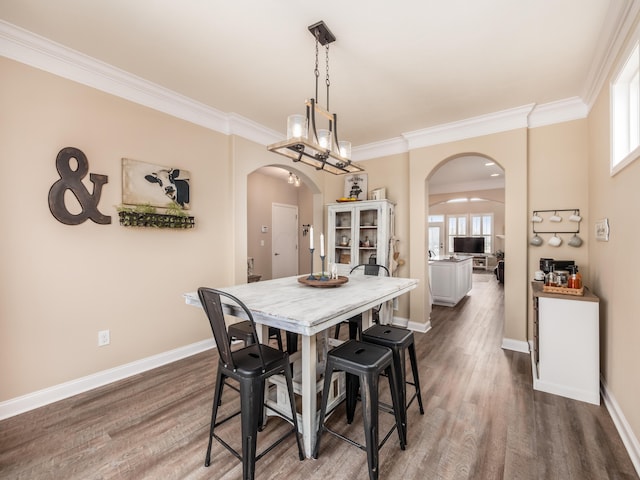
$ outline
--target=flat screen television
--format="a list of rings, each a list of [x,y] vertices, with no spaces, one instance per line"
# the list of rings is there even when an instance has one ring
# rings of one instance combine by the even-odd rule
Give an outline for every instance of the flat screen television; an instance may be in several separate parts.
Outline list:
[[[479,254],[483,254],[485,251],[485,241],[484,237],[454,237],[454,253]]]

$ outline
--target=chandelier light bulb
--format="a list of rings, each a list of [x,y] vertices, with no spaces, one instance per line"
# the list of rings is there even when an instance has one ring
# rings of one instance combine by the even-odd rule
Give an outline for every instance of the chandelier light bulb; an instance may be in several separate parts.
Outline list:
[[[307,119],[305,115],[297,114],[292,115],[288,116],[287,123],[287,139],[296,138],[307,138],[307,134],[308,128],[307,123]]]
[[[331,140],[330,131],[325,129],[320,129],[317,133],[319,145],[326,150],[331,150]]]
[[[342,140],[342,141],[337,142],[339,143],[339,152],[340,156],[347,159],[351,159],[351,142]]]

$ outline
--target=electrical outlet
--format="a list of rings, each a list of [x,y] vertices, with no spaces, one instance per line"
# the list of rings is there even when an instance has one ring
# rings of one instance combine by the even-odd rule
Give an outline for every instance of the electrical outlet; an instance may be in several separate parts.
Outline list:
[[[110,331],[108,330],[103,330],[98,332],[98,346],[102,346],[109,345],[110,343]]]

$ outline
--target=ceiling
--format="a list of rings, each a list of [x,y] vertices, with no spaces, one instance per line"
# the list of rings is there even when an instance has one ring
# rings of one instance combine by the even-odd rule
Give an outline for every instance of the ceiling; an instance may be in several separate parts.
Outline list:
[[[323,19],[338,39],[330,46],[331,111],[339,115],[339,137],[360,146],[395,138],[405,133],[533,103],[542,104],[575,97],[585,98],[593,82],[594,73],[617,30],[621,12],[632,0],[395,0],[325,0],[317,3],[298,0],[180,0],[1,0],[0,19],[78,51],[228,114],[234,113],[282,134],[286,130],[286,115],[304,112],[304,100],[314,95],[315,40],[306,27]],[[321,50],[321,104],[325,104],[323,54]]]
[[[461,156],[448,161],[438,168],[429,178],[429,194],[436,194],[471,191],[495,189],[503,189],[505,185],[505,180],[504,171],[501,167],[485,157],[479,156]]]

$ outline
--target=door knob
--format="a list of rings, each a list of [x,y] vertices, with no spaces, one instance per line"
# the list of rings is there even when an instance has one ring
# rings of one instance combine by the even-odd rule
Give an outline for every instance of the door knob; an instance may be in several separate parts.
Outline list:
[[[281,255],[278,253],[274,253],[275,256]]]

